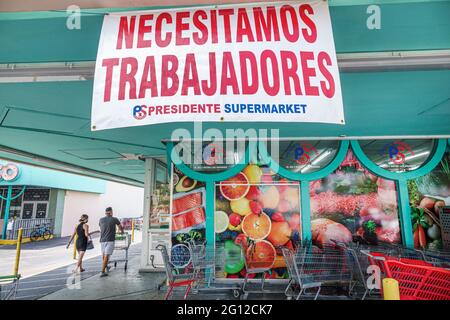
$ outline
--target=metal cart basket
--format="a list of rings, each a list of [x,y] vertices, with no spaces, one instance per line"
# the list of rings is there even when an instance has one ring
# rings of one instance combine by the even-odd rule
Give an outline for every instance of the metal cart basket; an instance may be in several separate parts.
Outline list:
[[[128,260],[128,251],[131,244],[131,235],[128,233],[125,233],[121,234],[116,234],[116,236],[114,246],[114,252],[111,258],[108,263],[107,269],[109,270],[111,266],[109,265],[114,264],[115,269],[117,267],[117,263],[124,262],[124,270],[127,270]],[[119,251],[124,251],[122,255],[116,252]]]
[[[4,276],[0,276],[0,300],[12,300],[16,298],[16,296],[19,284],[20,274],[16,275]]]

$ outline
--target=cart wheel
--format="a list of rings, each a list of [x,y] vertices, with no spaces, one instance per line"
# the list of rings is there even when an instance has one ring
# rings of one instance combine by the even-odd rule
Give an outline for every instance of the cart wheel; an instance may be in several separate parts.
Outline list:
[[[233,292],[233,297],[236,298],[240,298],[241,294],[240,290],[236,289],[234,289]]]

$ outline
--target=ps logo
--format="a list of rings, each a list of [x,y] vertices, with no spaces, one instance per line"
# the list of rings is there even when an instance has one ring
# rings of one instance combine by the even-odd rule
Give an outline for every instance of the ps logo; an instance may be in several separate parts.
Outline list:
[[[144,119],[147,115],[147,114],[143,107],[139,105],[138,105],[133,108],[133,115],[135,119],[140,120]]]
[[[409,154],[413,155],[414,153],[410,146],[406,143],[402,141],[394,141],[382,147],[382,153],[386,150],[390,160],[391,161],[395,164],[403,164],[407,160],[405,154],[409,153]]]
[[[217,164],[222,164],[223,162],[223,148],[216,144],[213,143],[206,145],[203,151],[203,157],[204,163],[208,165],[209,166]]]
[[[316,154],[314,155],[318,155],[318,153],[315,147],[309,143],[303,143],[301,144],[297,144],[297,146],[294,150],[294,158],[296,162],[300,165],[304,165],[310,163],[311,159],[311,155]]]

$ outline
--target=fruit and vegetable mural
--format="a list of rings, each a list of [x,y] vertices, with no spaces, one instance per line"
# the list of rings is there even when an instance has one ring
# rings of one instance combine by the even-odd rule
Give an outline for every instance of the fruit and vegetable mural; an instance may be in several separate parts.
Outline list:
[[[227,278],[245,278],[245,270],[244,259],[239,259],[242,247],[249,263],[253,266],[272,269],[265,277],[282,279],[287,277],[286,266],[281,252],[278,246],[284,246],[293,247],[293,241],[301,240],[300,197],[299,181],[290,181],[275,174],[268,168],[262,165],[254,164],[249,164],[238,174],[216,185],[215,220],[216,250],[225,250],[225,258],[224,265],[219,267],[216,273],[216,277]]]
[[[414,180],[408,181],[408,188],[411,210],[411,216],[413,227],[414,246],[417,248],[436,250],[442,249],[441,226],[439,214],[441,207],[450,205],[450,152],[447,152],[444,156],[440,163],[434,170],[427,174]]]
[[[185,175],[173,165],[173,172],[172,177],[173,181],[171,218],[172,244],[172,256],[179,256],[179,258],[175,263],[180,267],[184,267],[189,260],[189,250],[185,241],[193,240],[202,243],[205,239],[205,228],[206,216],[205,203],[206,199],[205,192],[205,184],[189,177]]]
[[[283,279],[288,277],[286,266],[279,246],[294,247],[301,237],[300,183],[281,177],[264,164],[250,163],[243,170],[232,177],[216,183],[215,188],[214,227],[216,252],[224,252],[226,258],[217,260],[216,278],[244,278],[246,273],[244,257],[254,267],[271,268],[266,277],[274,279]],[[311,231],[313,243],[319,247],[339,241],[346,243],[355,242],[374,245],[382,243],[401,243],[401,233],[399,219],[398,196],[395,181],[376,176],[363,167],[350,148],[343,161],[335,171],[322,179],[310,182]],[[450,154],[448,150],[439,165],[430,173],[414,180],[408,181],[408,187],[414,236],[414,243],[417,248],[442,249],[439,209],[445,205],[450,205]],[[205,184],[186,176],[173,165],[171,204],[172,252],[181,254],[178,263],[181,268],[186,262],[183,257],[190,258],[186,241],[191,239],[203,243],[206,239]]]
[[[313,243],[320,247],[326,244],[333,244],[333,240],[344,242],[358,241],[363,243],[376,245],[380,242],[397,243],[401,242],[398,213],[397,194],[395,182],[374,175],[365,169],[356,158],[350,149],[344,160],[336,171],[324,178],[310,183],[310,198],[312,237]]]
[[[169,222],[170,214],[169,216],[170,202],[170,185],[167,183],[161,183],[156,180],[153,193],[151,197],[150,220],[150,228],[154,228],[169,229]]]

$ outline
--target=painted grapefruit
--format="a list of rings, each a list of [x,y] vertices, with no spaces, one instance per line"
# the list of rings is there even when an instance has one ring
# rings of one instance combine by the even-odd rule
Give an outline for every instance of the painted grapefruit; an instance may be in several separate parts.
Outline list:
[[[242,230],[244,234],[252,240],[261,240],[265,238],[270,234],[271,230],[271,226],[272,224],[269,216],[264,213],[260,214],[252,214],[246,215],[242,222]]]
[[[276,246],[285,245],[290,239],[292,232],[288,222],[272,222],[272,226],[271,231],[267,238],[272,244]]]
[[[256,242],[252,245],[248,247],[246,254],[246,259],[248,268],[272,268],[275,262],[276,255],[276,251],[273,245],[269,242],[265,240],[261,240]]]
[[[215,232],[217,233],[221,233],[227,230],[229,223],[229,219],[227,213],[223,211],[216,211],[215,214]]]
[[[249,182],[246,176],[241,172],[236,175],[226,180],[220,182],[220,191],[224,198],[228,200],[237,200],[241,199],[246,196],[248,192],[250,187]]]
[[[269,186],[271,187],[264,188],[263,192],[260,197],[260,201],[262,202],[264,208],[267,208],[274,209],[278,206],[280,199],[280,195],[278,189],[274,186]]]

